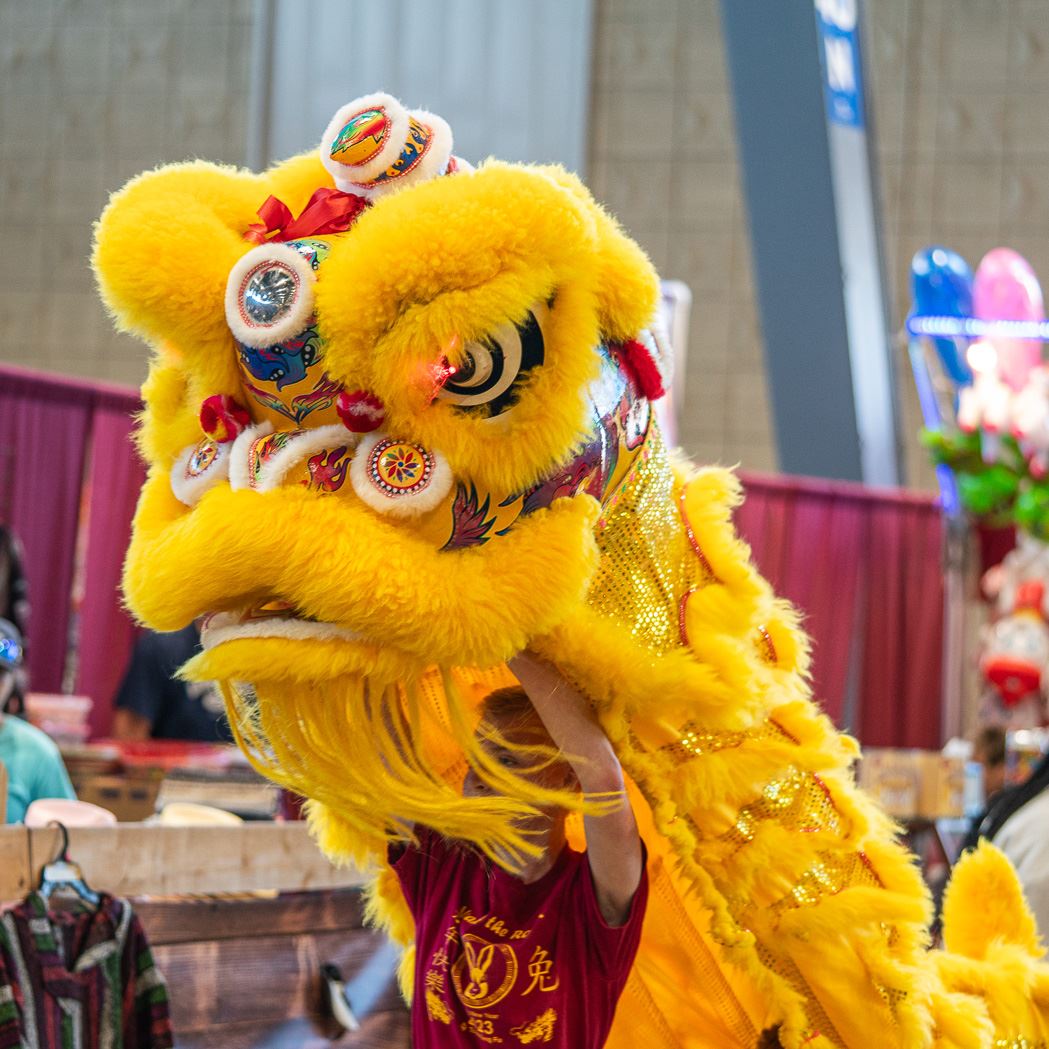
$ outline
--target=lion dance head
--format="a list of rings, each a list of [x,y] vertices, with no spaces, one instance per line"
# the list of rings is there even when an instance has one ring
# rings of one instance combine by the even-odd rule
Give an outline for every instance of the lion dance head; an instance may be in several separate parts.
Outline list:
[[[123,579],[129,607],[148,626],[167,631],[201,619],[204,650],[182,672],[221,684],[239,743],[260,770],[306,798],[321,846],[338,857],[375,862],[417,822],[472,842],[503,863],[536,849],[522,828],[537,806],[556,803],[577,811],[596,802],[529,783],[494,764],[473,739],[474,710],[483,694],[512,680],[503,663],[526,645],[552,658],[589,696],[627,774],[649,853],[652,890],[641,947],[609,1045],[754,1046],[772,1030],[787,1049],[830,1047],[1044,1045],[1049,1031],[1049,980],[1032,920],[1006,859],[986,846],[960,868],[945,902],[946,952],[927,952],[928,892],[889,822],[853,783],[854,742],[837,733],[811,700],[798,618],[757,573],[730,524],[739,486],[724,470],[694,470],[669,456],[651,408],[666,387],[669,352],[657,322],[658,280],[646,257],[574,177],[559,168],[486,162],[475,170],[452,153],[451,131],[441,119],[380,94],[355,101],[335,114],[318,150],[257,174],[195,162],[144,173],[115,195],[98,224],[94,262],[103,296],[119,325],[153,347],[139,442],[148,466]],[[411,941],[412,927],[389,871],[378,878],[373,902],[397,939]],[[465,798],[459,788],[468,767],[497,789]]]

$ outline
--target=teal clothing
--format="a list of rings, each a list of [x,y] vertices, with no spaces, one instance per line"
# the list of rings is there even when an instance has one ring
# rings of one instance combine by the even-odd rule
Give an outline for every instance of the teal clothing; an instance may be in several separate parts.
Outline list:
[[[23,822],[28,805],[34,800],[46,798],[76,799],[75,793],[56,745],[45,733],[17,717],[6,715],[0,722],[0,761],[7,768],[8,780],[7,823]]]

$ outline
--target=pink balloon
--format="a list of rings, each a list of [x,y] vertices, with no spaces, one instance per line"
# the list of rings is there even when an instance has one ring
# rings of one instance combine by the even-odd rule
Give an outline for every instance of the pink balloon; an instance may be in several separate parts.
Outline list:
[[[975,273],[973,284],[973,311],[976,318],[987,320],[1043,321],[1046,317],[1041,287],[1031,266],[1019,253],[1004,247],[991,250],[982,259]],[[1003,381],[1017,392],[1023,388],[1032,369],[1041,363],[1042,354],[1040,341],[993,337],[993,342],[998,352],[998,372]]]

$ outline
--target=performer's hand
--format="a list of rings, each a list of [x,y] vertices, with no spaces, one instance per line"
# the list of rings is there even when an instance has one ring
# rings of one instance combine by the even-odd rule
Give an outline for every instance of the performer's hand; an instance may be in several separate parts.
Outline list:
[[[642,874],[642,851],[636,822],[626,794],[622,770],[614,749],[600,725],[588,699],[573,686],[556,666],[528,650],[511,659],[508,665],[524,689],[551,737],[573,768],[582,790],[589,794],[621,794],[623,803],[605,815],[584,817],[588,857],[601,910],[608,924],[622,924],[626,919]]]

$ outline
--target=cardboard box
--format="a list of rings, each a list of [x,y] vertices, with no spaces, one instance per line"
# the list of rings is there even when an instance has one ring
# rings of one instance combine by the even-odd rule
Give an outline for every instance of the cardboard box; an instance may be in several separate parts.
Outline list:
[[[870,794],[890,816],[899,819],[909,819],[918,815],[922,794],[923,764],[921,751],[886,748],[871,748],[863,751],[858,780],[860,787]]]
[[[966,776],[966,762],[962,759],[944,757],[940,752],[889,748],[872,748],[864,751],[858,780],[860,787],[873,796],[890,816],[900,820],[958,818],[965,816]]]
[[[931,820],[963,818],[966,813],[966,763],[964,759],[946,757],[938,752],[920,752],[922,756],[922,788],[919,803],[918,815]]]
[[[77,779],[74,784],[79,800],[89,802],[113,812],[119,822],[141,822],[154,814],[161,781],[160,775],[97,775],[89,774]]]

